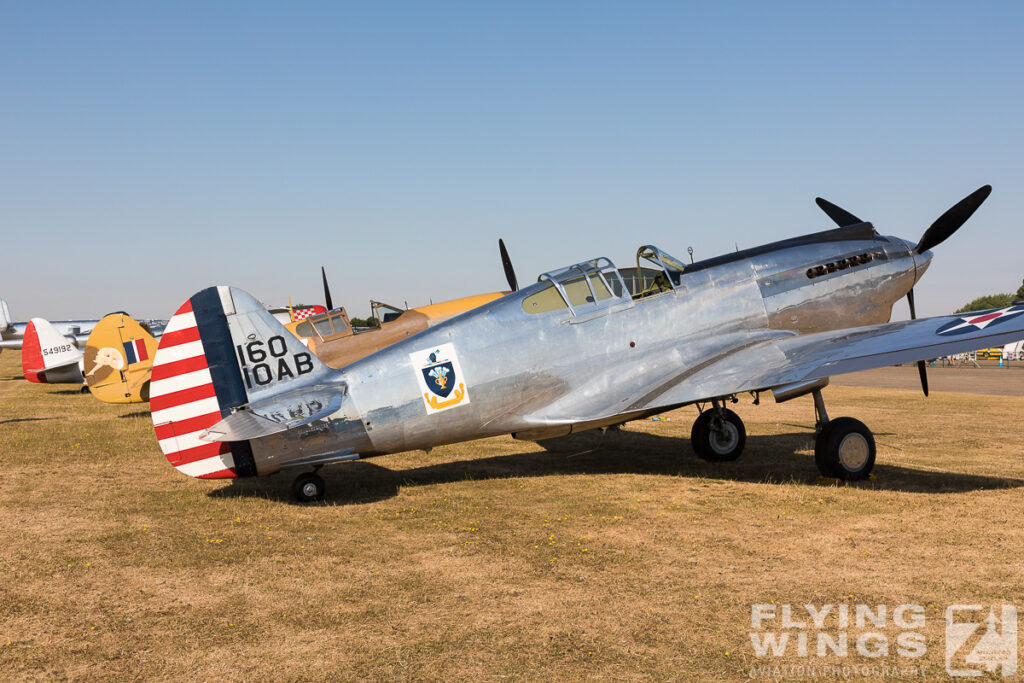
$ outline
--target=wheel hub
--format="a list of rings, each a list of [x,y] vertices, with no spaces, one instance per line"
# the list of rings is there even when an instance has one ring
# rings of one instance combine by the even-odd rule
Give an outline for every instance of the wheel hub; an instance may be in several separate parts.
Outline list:
[[[856,471],[862,468],[869,458],[869,445],[865,437],[858,433],[850,433],[844,437],[840,443],[838,450],[838,458],[840,462],[847,470]]]
[[[737,445],[739,441],[739,433],[735,425],[728,421],[723,419],[713,421],[709,433],[709,444],[713,451],[721,456],[730,453]]]
[[[304,495],[310,498],[316,497],[318,490],[316,484],[312,482],[306,482],[302,487],[302,491]]]

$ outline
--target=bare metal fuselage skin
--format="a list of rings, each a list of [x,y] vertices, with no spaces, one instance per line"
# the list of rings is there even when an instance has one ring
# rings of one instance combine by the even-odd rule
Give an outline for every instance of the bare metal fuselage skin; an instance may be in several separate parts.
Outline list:
[[[509,433],[532,439],[617,423],[645,415],[635,398],[636,387],[650,386],[744,346],[773,336],[811,333],[888,322],[894,303],[906,295],[928,267],[932,253],[916,254],[912,244],[898,238],[879,236],[867,223],[862,230],[840,229],[778,243],[689,265],[672,291],[633,300],[628,293],[608,300],[542,313],[526,313],[522,302],[549,284],[538,282],[382,350],[343,369],[339,379],[347,385],[341,409],[326,421],[251,441],[258,474],[270,474],[293,460],[347,452],[366,457]],[[469,402],[440,412],[428,413],[410,354],[452,343],[457,355]],[[809,272],[845,258],[855,258],[870,253],[868,263],[811,277]],[[609,397],[622,397],[621,404],[609,414]]]
[[[76,343],[83,348],[93,328],[99,320],[71,320],[67,321],[50,321],[61,335],[75,338]],[[0,349],[20,349],[28,322],[12,322],[0,330]]]

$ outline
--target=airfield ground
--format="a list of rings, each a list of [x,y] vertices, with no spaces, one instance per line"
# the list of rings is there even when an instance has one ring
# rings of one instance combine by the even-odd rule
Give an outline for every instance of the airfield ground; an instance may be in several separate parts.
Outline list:
[[[1024,397],[934,392],[927,400],[915,389],[832,386],[825,391],[831,416],[855,415],[874,429],[879,446],[875,480],[852,485],[821,483],[813,463],[811,399],[754,407],[746,397],[735,408],[748,424],[747,453],[735,464],[706,464],[692,456],[687,438],[696,409],[682,409],[604,437],[587,435],[552,452],[504,437],[325,468],[329,500],[309,507],[291,502],[290,475],[235,483],[191,480],[175,472],[159,453],[145,406],[108,407],[66,386],[30,385],[20,379],[17,353],[2,353],[0,371],[0,678],[315,679],[583,679],[731,680],[774,677],[763,665],[916,666],[915,680],[944,678],[944,610],[953,603],[1024,606]],[[869,658],[856,653],[852,641],[866,629],[849,628],[850,656],[819,658],[797,656],[792,646],[780,658],[756,657],[749,636],[752,603],[793,604],[796,620],[803,604],[923,605],[925,656]],[[893,642],[901,631],[890,620],[879,631]],[[1024,372],[1003,373],[1019,388]]]
[[[1011,396],[1024,396],[1024,362],[1014,361],[1006,367],[1000,367],[993,361],[983,361],[980,368],[928,366],[927,372],[930,391],[936,391]],[[917,367],[913,363],[900,366],[880,368],[832,377],[833,385],[908,389],[920,392],[921,385]]]

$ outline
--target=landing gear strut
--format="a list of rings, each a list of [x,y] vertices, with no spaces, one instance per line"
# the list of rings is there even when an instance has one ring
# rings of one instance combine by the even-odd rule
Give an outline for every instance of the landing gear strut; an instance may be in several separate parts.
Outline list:
[[[823,476],[848,481],[866,479],[870,474],[875,462],[876,450],[875,442],[871,432],[861,421],[848,417],[841,417],[831,421],[828,417],[820,390],[815,390],[813,394],[816,416],[815,460],[817,467]]]
[[[715,400],[711,409],[702,412],[694,422],[691,433],[691,444],[696,454],[703,459],[710,461],[732,461],[739,458],[745,445],[746,433],[742,420],[736,413],[723,407],[719,401]]]
[[[325,481],[315,472],[309,472],[298,475],[293,483],[293,492],[297,500],[301,502],[310,502],[322,500],[325,490]]]

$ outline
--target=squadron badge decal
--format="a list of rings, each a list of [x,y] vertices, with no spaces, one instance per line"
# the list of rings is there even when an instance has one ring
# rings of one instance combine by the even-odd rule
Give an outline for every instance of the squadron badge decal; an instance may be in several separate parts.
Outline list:
[[[428,414],[441,411],[470,402],[463,375],[453,345],[449,343],[415,352],[410,355]]]

